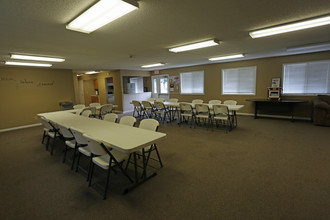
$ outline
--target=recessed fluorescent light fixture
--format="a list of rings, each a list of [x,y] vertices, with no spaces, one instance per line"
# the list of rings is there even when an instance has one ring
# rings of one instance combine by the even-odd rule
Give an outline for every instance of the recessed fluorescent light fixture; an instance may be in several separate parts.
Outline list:
[[[96,74],[101,72],[98,71],[87,71],[89,72],[85,72],[85,74]]]
[[[216,61],[221,60],[232,59],[244,57],[244,55],[242,54],[236,54],[234,55],[225,56],[219,57],[209,58],[210,61]]]
[[[134,10],[138,9],[138,3],[134,0],[100,0],[90,8],[67,25],[66,28],[75,31],[86,33],[90,33],[103,26]]]
[[[143,68],[147,68],[161,66],[166,65],[163,63],[154,63],[156,64],[151,64],[140,66]]]
[[[328,14],[328,16],[316,18],[298,22],[293,23],[265,29],[254,31],[253,31],[249,33],[252,38],[257,38],[284,33],[289,32],[305,29],[311,28],[319,26],[326,25],[330,24],[330,17]]]
[[[310,51],[315,51],[315,52],[319,51],[330,50],[330,42],[326,42],[322,43],[314,44],[300,45],[302,46],[289,47],[285,50],[288,52],[293,52]]]
[[[39,63],[31,63],[17,62],[5,61],[6,66],[7,65],[11,65],[26,66],[31,66],[46,67],[51,67],[52,65],[53,64]]]
[[[191,44],[174,48],[169,49],[170,52],[174,52],[176,53],[186,51],[198,49],[208,47],[219,45],[219,41],[218,41],[214,39],[212,40],[210,40],[202,42]]]
[[[62,62],[66,60],[62,58],[45,57],[36,56],[26,55],[15,54],[11,54],[10,58],[14,59],[29,60],[40,61],[57,62]]]

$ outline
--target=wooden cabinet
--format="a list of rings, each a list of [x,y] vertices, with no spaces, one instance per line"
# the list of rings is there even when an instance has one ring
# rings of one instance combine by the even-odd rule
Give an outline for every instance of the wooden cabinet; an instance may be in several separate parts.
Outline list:
[[[94,81],[94,89],[97,90],[98,90],[98,80],[96,78]]]

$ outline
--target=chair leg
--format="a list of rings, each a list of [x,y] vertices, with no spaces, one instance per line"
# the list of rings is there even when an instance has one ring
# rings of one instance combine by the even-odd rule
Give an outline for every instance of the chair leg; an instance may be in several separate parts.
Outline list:
[[[92,178],[94,169],[94,163],[92,163],[91,166],[91,168],[89,180],[89,185],[88,186],[90,187],[92,182]]]
[[[78,148],[77,143],[74,149],[72,161],[71,170],[75,169],[74,168],[75,159],[77,155],[76,156]]]
[[[65,144],[64,157],[62,163],[65,163],[67,151],[68,149],[68,148]]]
[[[44,140],[46,136],[46,132],[45,129],[43,133],[42,144],[44,144]]]
[[[163,165],[163,164],[160,157],[156,144],[154,144],[154,147],[156,151],[158,158],[162,169]]]
[[[50,136],[48,136],[46,146],[46,150],[48,151],[49,144],[50,140]]]
[[[109,183],[110,174],[111,168],[111,159],[110,159],[108,171],[106,185],[105,186],[104,195],[103,199],[105,200],[106,199],[107,191]]]
[[[86,181],[89,181],[91,177],[92,173],[91,175],[92,171],[93,166],[94,168],[94,163],[92,162],[93,156],[92,154],[90,157],[90,160],[88,170],[87,177]]]
[[[78,155],[76,168],[75,172],[78,172],[80,159],[80,153],[78,150]]]

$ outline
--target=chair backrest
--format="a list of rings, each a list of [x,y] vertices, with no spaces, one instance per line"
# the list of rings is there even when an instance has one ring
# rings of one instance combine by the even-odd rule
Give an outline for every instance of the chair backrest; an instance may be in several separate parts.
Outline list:
[[[60,131],[64,138],[72,138],[74,137],[72,133],[71,133],[69,129],[61,125],[57,124],[58,127]]]
[[[76,141],[79,145],[87,145],[87,141],[86,140],[83,136],[83,132],[80,130],[76,128],[71,127],[71,128],[68,129],[72,132],[72,133]]]
[[[202,104],[203,102],[204,101],[200,99],[199,99],[192,100],[192,103],[195,104]]]
[[[213,105],[217,104],[221,104],[221,100],[211,100],[210,99],[209,104],[213,104]]]
[[[115,123],[117,121],[118,117],[118,115],[114,113],[109,113],[105,115],[104,114],[103,120],[106,121],[112,122]]]
[[[90,136],[85,134],[83,134],[83,136],[86,140],[88,145],[88,148],[91,150],[92,154],[100,156],[102,155],[106,155],[107,153],[103,148],[101,145],[101,143],[97,141]]]
[[[209,106],[206,104],[195,104],[196,113],[199,114],[203,113],[207,113],[211,112],[209,110]]]
[[[158,98],[154,101],[160,102],[164,102],[166,100],[163,98]]]
[[[85,108],[85,105],[81,104],[76,104],[78,105],[74,105],[73,108],[74,109],[80,109]]]
[[[236,105],[237,103],[237,101],[233,100],[225,100],[223,104],[230,105]]]
[[[86,108],[82,110],[80,114],[81,116],[90,117],[90,116],[92,113],[91,109],[90,108]]]
[[[134,126],[135,122],[136,122],[136,118],[132,116],[124,116],[120,118],[119,124],[121,124],[129,126]]]
[[[146,101],[152,102],[156,100],[155,98],[148,98],[148,100]]]
[[[141,108],[141,102],[137,101],[138,100],[133,100],[132,103],[134,106],[134,108]]]
[[[143,119],[140,123],[139,128],[140,128],[153,131],[157,131],[157,130],[159,126],[159,122],[157,120],[153,119]]]
[[[152,104],[148,101],[142,101],[142,106],[143,104],[144,108],[153,108]]]
[[[102,105],[99,103],[91,103],[90,102],[89,107],[96,107]]]
[[[155,101],[154,103],[154,107],[157,109],[165,109],[165,106],[163,102]]]
[[[113,105],[111,104],[104,104],[106,105],[102,105],[100,109],[100,114],[103,115],[109,113],[111,113],[113,109]]]
[[[47,129],[52,130],[53,128],[49,123],[49,122],[45,117],[41,116],[40,118],[39,116],[39,119],[43,126]]]
[[[180,111],[183,112],[191,111],[191,113],[193,109],[191,104],[189,103],[181,102],[179,103],[180,109]]]
[[[214,115],[220,115],[218,114],[223,115],[229,115],[229,111],[227,106],[223,104],[224,105],[218,104],[220,105],[213,105],[213,109]]]
[[[169,99],[169,102],[173,102],[177,103],[178,101],[178,99],[176,98],[173,98]]]

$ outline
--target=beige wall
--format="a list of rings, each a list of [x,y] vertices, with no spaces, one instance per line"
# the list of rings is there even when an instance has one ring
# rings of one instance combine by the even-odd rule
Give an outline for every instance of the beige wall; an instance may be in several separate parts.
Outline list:
[[[39,68],[0,67],[0,89],[1,105],[0,112],[1,122],[0,129],[4,129],[39,123],[39,120],[35,118],[36,114],[43,112],[57,111],[60,110],[59,101],[74,101],[74,93],[72,75],[72,70],[63,70]]]
[[[254,108],[253,103],[246,101],[246,99],[267,98],[267,87],[270,87],[272,78],[281,78],[282,83],[282,70],[283,64],[289,63],[313,61],[330,59],[330,51],[325,52],[315,53],[289,56],[275,57],[233,62],[213,64],[195,66],[189,67],[161,70],[159,74],[169,74],[169,76],[179,76],[181,72],[204,70],[204,95],[180,95],[179,85],[175,85],[175,89],[174,92],[170,92],[170,98],[177,98],[181,101],[185,101],[189,102],[194,99],[203,99],[205,103],[212,99],[226,100],[231,99],[237,100],[239,104],[245,105],[245,108],[240,112],[249,113],[254,113]],[[230,68],[246,67],[249,66],[257,66],[257,80],[256,95],[221,95],[221,69]],[[300,97],[285,96],[284,99],[293,99],[308,100],[309,104],[299,104],[296,109],[296,116],[305,117],[310,117],[311,113],[311,104],[312,96],[298,96]]]

